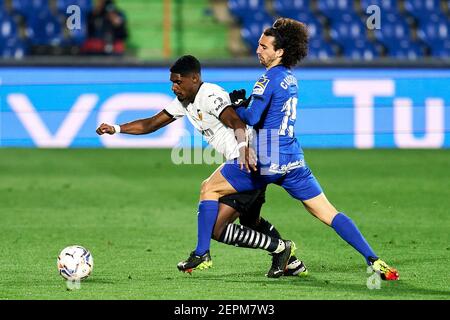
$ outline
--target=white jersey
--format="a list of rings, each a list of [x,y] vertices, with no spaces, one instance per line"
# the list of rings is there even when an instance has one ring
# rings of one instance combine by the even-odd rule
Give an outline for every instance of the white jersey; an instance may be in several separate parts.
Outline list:
[[[186,115],[189,120],[192,124],[205,138],[208,143],[218,152],[224,155],[227,160],[233,159],[239,157],[239,151],[237,147],[237,141],[234,134],[234,130],[225,126],[219,119],[220,115],[225,108],[231,104],[229,95],[224,89],[217,85],[205,82],[201,85],[193,103],[185,104],[175,98],[165,110],[176,119],[178,119]]]

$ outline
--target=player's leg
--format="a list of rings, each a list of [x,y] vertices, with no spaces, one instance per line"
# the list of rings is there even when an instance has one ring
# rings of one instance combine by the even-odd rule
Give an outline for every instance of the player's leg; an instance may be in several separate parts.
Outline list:
[[[268,236],[247,227],[238,225],[233,223],[240,214],[234,208],[223,203],[220,203],[218,216],[214,227],[212,237],[219,242],[229,245],[247,248],[262,249],[266,250],[274,255],[274,265],[269,271],[267,276],[276,278],[283,275],[283,268],[279,268],[280,259],[288,260],[290,256],[295,250],[295,245],[289,241],[285,241],[281,239]],[[191,272],[198,269],[205,269],[212,266],[212,261],[208,251],[205,255],[199,256],[193,252],[187,260],[183,261],[178,264],[178,270],[186,272]]]
[[[302,201],[306,209],[312,214],[323,222],[332,227],[339,236],[348,243],[362,255],[364,256],[368,265],[372,266],[375,271],[380,273],[380,276],[385,280],[397,280],[399,277],[398,272],[396,269],[389,266],[377,256],[365,238],[352,220],[342,212],[338,212],[331,204],[323,193],[311,199],[305,200]]]
[[[225,196],[221,198],[221,202],[224,202],[233,207],[240,213],[241,226],[229,224],[226,230],[230,233],[237,230],[247,230],[250,234],[250,240],[251,236],[250,230],[255,230],[255,240],[258,236],[273,240],[278,239],[282,240],[280,235],[276,229],[271,224],[260,218],[260,213],[261,207],[265,201],[265,193],[267,182],[263,179],[257,180],[254,175],[238,169],[234,166],[225,166],[221,172],[225,178],[239,193]],[[280,254],[272,254],[273,257],[272,266],[268,274],[269,277],[274,271],[272,270],[278,270],[277,273],[281,274],[281,270],[285,269],[286,265],[289,261],[280,260]],[[224,240],[233,241],[234,238],[230,240],[225,237]],[[247,235],[242,235],[245,241]],[[240,234],[237,239],[241,238]]]
[[[210,242],[205,240],[207,236],[210,240],[216,218],[217,219],[218,214],[218,199],[222,196],[238,192],[233,185],[220,173],[227,167],[226,173],[234,177],[230,180],[240,182],[239,187],[243,189],[242,191],[258,189],[258,187],[251,178],[249,173],[240,169],[238,164],[228,164],[217,170],[203,183],[200,198],[198,225],[198,243],[197,248],[186,261],[183,261],[178,264],[178,269],[182,271],[192,271],[192,268],[186,269],[187,261],[194,255],[198,257],[209,255],[209,248]],[[276,269],[270,268],[268,275],[270,277],[277,277],[281,276],[289,258],[295,250],[295,244],[288,240],[275,239],[245,227],[232,224],[229,224],[224,232],[223,231],[219,239],[228,244],[238,246],[250,248],[260,248],[268,251],[274,253],[277,261]]]
[[[219,213],[214,230],[215,241],[217,240],[228,224],[233,223],[238,217],[241,225],[277,239],[283,239],[274,226],[260,216],[261,207],[265,201],[265,189],[259,189],[257,190],[247,191],[224,196],[219,199],[220,205]]]
[[[230,223],[231,225],[239,216],[240,224],[248,228],[259,232],[274,239],[283,239],[278,231],[271,223],[260,216],[261,207],[265,201],[265,189],[263,190],[255,190],[228,195],[220,198],[219,212],[217,220],[214,227],[213,238],[219,242],[223,242],[225,238],[225,231]],[[307,269],[303,262],[293,255],[289,259],[287,267],[284,272],[284,276],[307,276]]]
[[[398,272],[379,259],[353,221],[343,213],[338,211],[328,200],[324,194],[318,182],[307,166],[293,170],[288,173],[282,184],[283,187],[295,198],[301,201],[307,210],[313,215],[326,224],[332,227],[340,237],[348,243],[360,253],[365,258],[367,263],[372,266],[380,272],[383,279],[390,280],[398,280]]]
[[[262,206],[265,202],[265,195],[266,187],[264,189],[230,195],[220,198],[221,202],[227,203],[239,211],[239,216],[240,224],[254,230],[273,238],[283,239],[283,238],[275,226],[261,216],[261,210]],[[284,271],[284,276],[306,276],[308,273],[306,265],[293,254],[289,259],[287,267]],[[274,262],[273,255],[272,257],[272,262]]]
[[[240,170],[239,165],[234,163],[226,163],[217,168],[210,177],[209,177],[202,183],[200,193],[200,200],[198,214],[198,237],[197,246],[194,251],[197,256],[201,256],[209,251],[212,232],[217,219],[219,208],[218,198],[238,192],[232,184],[222,175],[222,172],[225,168],[227,172],[231,172],[240,177],[237,179],[247,178],[239,184],[239,186],[248,190],[258,189],[259,188],[252,184],[252,180],[247,176],[250,174],[243,170]]]
[[[264,193],[262,190],[254,190],[252,191],[237,193],[221,197],[219,200],[219,212],[213,232],[213,239],[218,240],[228,224],[233,223],[238,218],[241,225],[265,234],[275,238],[282,238],[276,228],[269,222],[260,217],[260,211],[263,203]],[[258,195],[262,194],[262,198]]]
[[[232,223],[238,218],[240,214],[235,208],[223,203],[219,203],[219,211],[218,216],[216,222],[214,226],[212,238],[215,240],[220,242],[219,239],[220,239],[228,224]]]
[[[178,263],[177,268],[181,271],[187,272],[191,272],[194,270],[201,270],[206,269],[212,267],[212,261],[209,250],[202,255],[196,254],[194,250],[187,259]],[[214,227],[212,235],[212,239],[218,240],[223,231],[226,227],[228,223],[231,223],[236,220],[239,214],[235,209],[229,206],[225,205],[221,203],[219,206],[219,211]]]
[[[198,205],[197,228],[197,244],[196,248],[187,259],[182,261],[177,264],[177,268],[181,271],[187,271],[189,272],[195,269],[202,269],[212,265],[209,249],[214,226],[218,217],[219,207],[218,199],[223,195],[234,193],[236,193],[236,191],[223,177],[220,172],[224,165],[224,164],[216,169],[201,185],[199,207]]]
[[[202,182],[200,193],[200,199],[198,207],[197,226],[197,246],[187,259],[182,261],[177,264],[177,268],[181,271],[190,272],[196,269],[203,269],[212,266],[212,263],[209,250],[212,232],[218,216],[219,206],[218,200],[222,192],[226,192],[231,193],[236,192],[231,185],[227,185],[227,181],[220,178],[220,171],[223,165],[217,168],[209,178]],[[214,186],[214,188],[208,187],[210,186]],[[219,177],[216,176],[219,172]]]
[[[201,256],[209,251],[212,231],[218,215],[219,205],[218,200],[221,196],[227,194],[234,193],[237,191],[221,176],[220,171],[223,165],[214,171],[212,175],[201,184],[199,207],[198,208],[198,233],[197,246],[194,251],[196,255]]]

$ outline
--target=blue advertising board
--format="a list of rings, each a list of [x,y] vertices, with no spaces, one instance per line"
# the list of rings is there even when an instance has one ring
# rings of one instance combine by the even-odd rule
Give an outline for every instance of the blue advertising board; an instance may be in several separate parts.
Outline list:
[[[170,148],[181,145],[199,147],[205,144],[201,139],[185,139],[198,135],[186,119],[181,119],[150,135],[136,136],[129,135],[99,136],[95,133],[96,126],[103,122],[114,124],[151,116],[164,108],[174,98],[167,68],[134,68],[4,67],[0,69],[0,147],[146,147]],[[450,70],[426,69],[409,70],[398,69],[306,69],[296,68],[295,73],[299,81],[299,96],[295,134],[304,148],[450,148]],[[244,88],[250,93],[254,83],[265,70],[261,68],[203,68],[203,81],[216,83],[229,90]]]

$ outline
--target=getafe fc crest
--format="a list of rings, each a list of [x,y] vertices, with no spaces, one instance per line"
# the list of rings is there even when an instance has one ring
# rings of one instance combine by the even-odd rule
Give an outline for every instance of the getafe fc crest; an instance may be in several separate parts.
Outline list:
[[[253,89],[252,94],[261,95],[263,94],[266,88],[269,81],[270,81],[264,74],[255,84]]]

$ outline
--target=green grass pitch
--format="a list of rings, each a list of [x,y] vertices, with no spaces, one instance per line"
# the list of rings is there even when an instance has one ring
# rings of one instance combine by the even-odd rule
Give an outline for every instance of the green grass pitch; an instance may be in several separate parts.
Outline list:
[[[450,282],[448,264],[450,260],[450,150],[306,150],[306,159],[333,204],[353,219],[376,252],[390,264],[398,268],[401,280],[397,282],[383,282],[379,290],[369,290],[366,285],[368,276],[364,259],[329,228],[308,214],[303,207],[277,186],[270,186],[262,215],[274,224],[285,238],[294,240],[299,248],[297,253],[309,267],[310,275],[306,278],[283,277],[279,279],[269,279],[264,276],[270,265],[270,258],[265,251],[231,247],[213,241],[211,249],[214,266],[210,270],[194,272],[192,276],[177,271],[176,264],[195,247],[198,194],[200,183],[217,167],[205,165],[172,165],[169,150],[68,149],[62,150],[28,149],[0,149],[0,299],[151,299],[166,300],[189,299],[273,299],[450,299]],[[81,290],[68,291],[64,281],[57,273],[56,258],[60,250],[71,244],[80,244],[91,250],[95,263],[93,275],[81,284]]]

